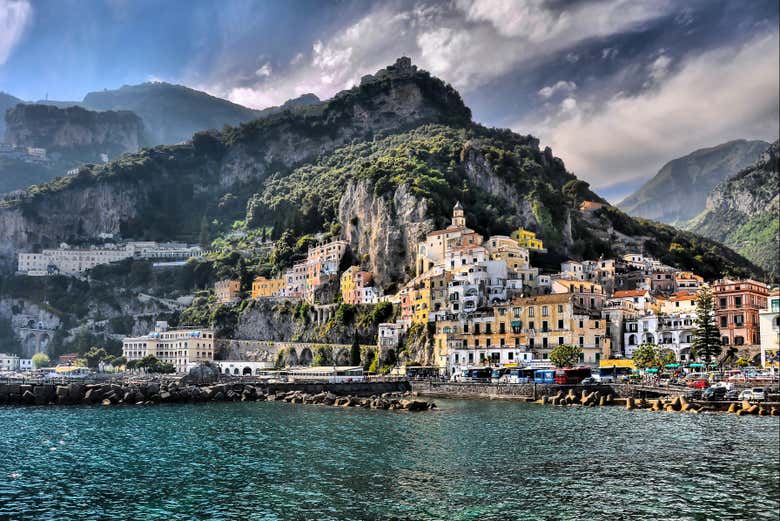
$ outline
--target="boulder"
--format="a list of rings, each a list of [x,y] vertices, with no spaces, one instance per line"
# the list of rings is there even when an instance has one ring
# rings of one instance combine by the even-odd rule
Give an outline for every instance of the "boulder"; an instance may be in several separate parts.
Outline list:
[[[103,399],[101,403],[102,406],[108,406],[112,404],[111,400],[106,398],[107,399]]]

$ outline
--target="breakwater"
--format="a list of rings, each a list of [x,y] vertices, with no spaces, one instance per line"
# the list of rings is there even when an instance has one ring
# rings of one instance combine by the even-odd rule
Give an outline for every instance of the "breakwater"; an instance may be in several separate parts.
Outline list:
[[[301,397],[325,394],[356,399],[367,397],[380,397],[384,395],[410,393],[410,387],[407,381],[377,382],[328,383],[307,382],[303,383],[225,382],[203,385],[184,384],[180,382],[134,381],[87,384],[73,382],[60,384],[44,383],[0,383],[0,404],[43,405],[102,404],[106,405],[131,404],[179,403],[262,400],[278,396],[285,397],[291,393],[300,393]]]
[[[476,382],[446,382],[430,380],[411,382],[412,390],[422,396],[462,398],[519,399],[536,400],[544,396],[554,396],[560,391],[567,392],[571,389],[575,393],[579,394],[584,390],[588,392],[597,391],[603,395],[610,394],[617,397],[653,398],[672,394],[674,390],[658,389],[652,389],[626,384],[593,385],[587,386],[530,383],[520,384]]]

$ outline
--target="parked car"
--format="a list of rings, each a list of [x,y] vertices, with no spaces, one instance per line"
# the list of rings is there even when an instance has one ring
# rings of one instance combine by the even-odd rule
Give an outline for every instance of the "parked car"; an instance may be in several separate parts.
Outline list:
[[[693,388],[698,389],[704,389],[708,387],[709,385],[708,380],[703,378],[702,378],[691,381],[687,386]]]
[[[702,395],[702,399],[710,401],[718,401],[723,400],[728,390],[724,387],[717,387],[713,386],[708,388],[703,391]]]
[[[724,400],[733,401],[735,401],[739,399],[739,397],[740,391],[736,389],[729,389],[724,396]]]
[[[684,393],[684,397],[688,399],[696,400],[701,399],[702,395],[702,390],[700,389],[689,389]]]
[[[763,388],[744,389],[739,395],[738,400],[756,401],[762,401],[766,400],[766,394]]]
[[[581,385],[594,385],[598,384],[598,381],[593,377],[586,377],[588,378],[584,378],[581,382]]]

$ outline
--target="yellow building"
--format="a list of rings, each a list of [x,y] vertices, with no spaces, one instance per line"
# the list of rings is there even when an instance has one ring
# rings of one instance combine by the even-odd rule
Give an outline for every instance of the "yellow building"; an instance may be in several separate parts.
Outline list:
[[[583,350],[581,362],[591,365],[597,365],[603,354],[603,344],[606,331],[606,321],[600,317],[592,316],[584,309],[576,304],[571,293],[562,293],[515,299],[508,306],[509,324],[513,331],[522,332],[521,341],[526,338],[528,349],[533,352],[536,360],[548,360],[550,353],[555,346],[565,344],[580,346]]]
[[[258,276],[254,280],[252,284],[251,298],[255,299],[275,296],[282,292],[285,286],[285,278],[269,279],[265,277]]]
[[[424,324],[428,322],[428,320],[431,308],[431,296],[430,279],[426,278],[414,284],[411,294],[411,303],[413,311],[412,322]]]
[[[223,304],[230,303],[240,300],[240,281],[227,279],[215,283],[214,289],[217,300],[218,303]]]
[[[533,250],[545,252],[546,250],[543,245],[543,240],[536,238],[536,233],[525,229],[521,227],[511,233],[511,238],[518,242],[519,246]]]

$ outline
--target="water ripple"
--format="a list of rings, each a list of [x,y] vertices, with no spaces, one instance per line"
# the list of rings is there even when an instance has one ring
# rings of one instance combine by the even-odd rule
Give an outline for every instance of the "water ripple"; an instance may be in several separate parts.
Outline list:
[[[693,520],[776,519],[780,501],[780,424],[777,418],[668,414],[610,408],[563,409],[517,403],[444,400],[437,412],[416,414],[269,403],[175,405],[146,408],[122,407],[0,407],[0,519],[79,520],[131,519],[158,520],[408,519],[439,520],[689,519]]]

